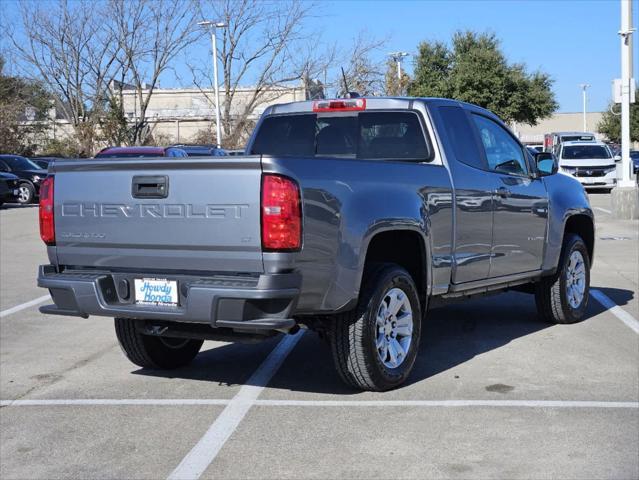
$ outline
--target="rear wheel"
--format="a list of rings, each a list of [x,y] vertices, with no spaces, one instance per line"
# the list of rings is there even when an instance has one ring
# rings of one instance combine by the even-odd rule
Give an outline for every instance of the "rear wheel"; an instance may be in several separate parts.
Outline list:
[[[130,361],[143,368],[166,369],[177,368],[188,364],[196,357],[204,340],[163,337],[146,335],[137,330],[134,319],[115,318],[115,328],[117,337],[122,350]]]
[[[577,322],[582,319],[586,311],[589,295],[590,269],[590,261],[587,248],[580,236],[569,233],[564,241],[557,274],[543,279],[537,284],[535,294],[538,313],[544,319],[552,323],[568,324]]]
[[[360,389],[376,391],[383,391],[398,387],[406,380],[413,367],[419,346],[421,330],[421,307],[416,287],[411,277],[406,270],[394,264],[383,264],[370,269],[363,279],[363,287],[358,305],[354,311],[335,316],[330,336],[331,348],[336,368],[342,379],[348,384]]]

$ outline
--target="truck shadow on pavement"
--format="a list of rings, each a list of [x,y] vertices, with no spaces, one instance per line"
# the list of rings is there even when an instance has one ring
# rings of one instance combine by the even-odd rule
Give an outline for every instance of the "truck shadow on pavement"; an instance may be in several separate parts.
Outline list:
[[[499,348],[514,340],[548,328],[571,328],[571,326],[554,326],[538,319],[533,295],[510,292],[488,297],[469,300],[432,309],[422,323],[422,340],[416,364],[406,385],[417,383],[469,361],[479,355]],[[330,347],[315,334],[307,332],[269,383],[268,388],[288,391],[340,395],[354,395],[360,392],[343,384],[333,366]],[[251,375],[281,337],[277,337],[261,343],[252,345],[230,344],[202,351],[190,366],[170,371],[138,370],[132,373],[148,376],[168,377],[213,382],[223,385],[239,385],[248,383]],[[635,295],[631,290],[595,287],[612,299],[620,306],[627,304]],[[585,322],[607,310],[591,297]]]

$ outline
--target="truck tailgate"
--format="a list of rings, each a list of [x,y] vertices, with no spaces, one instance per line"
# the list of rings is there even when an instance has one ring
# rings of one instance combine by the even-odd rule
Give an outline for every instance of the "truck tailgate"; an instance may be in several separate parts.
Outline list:
[[[261,246],[260,217],[261,164],[259,156],[236,157],[101,159],[65,161],[54,165],[55,185],[54,193],[55,209],[56,253],[59,265],[153,271],[263,272]]]

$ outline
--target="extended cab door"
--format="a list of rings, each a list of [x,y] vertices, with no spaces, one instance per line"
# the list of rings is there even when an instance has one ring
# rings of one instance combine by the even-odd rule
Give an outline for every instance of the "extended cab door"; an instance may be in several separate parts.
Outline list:
[[[494,181],[493,174],[487,171],[480,143],[467,112],[462,108],[448,103],[433,109],[433,113],[439,117],[438,129],[444,148],[454,187],[455,196],[454,259],[452,278],[453,283],[458,284],[484,279],[489,276],[493,226],[493,199]]]
[[[491,253],[490,277],[495,277],[537,270],[541,268],[546,235],[548,208],[548,198],[544,183],[530,175],[530,166],[527,160],[528,156],[521,144],[512,136],[510,132],[494,120],[473,111],[471,116],[482,144],[487,164],[493,183],[493,204],[494,208],[493,225],[493,239]]]

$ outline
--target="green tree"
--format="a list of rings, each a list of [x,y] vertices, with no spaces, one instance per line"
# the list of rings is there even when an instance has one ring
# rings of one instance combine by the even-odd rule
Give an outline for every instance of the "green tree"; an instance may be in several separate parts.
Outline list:
[[[122,105],[121,97],[114,95],[108,98],[102,112],[98,115],[101,135],[99,139],[104,141],[110,146],[116,146],[129,145],[135,142],[133,128],[128,125],[127,120]]]
[[[38,137],[46,131],[48,124],[48,112],[52,104],[51,96],[39,82],[29,80],[4,74],[4,60],[0,55],[0,113],[0,153],[13,153],[27,155],[33,154],[38,143]]]
[[[605,135],[611,141],[617,143],[621,142],[621,117],[619,110],[616,115],[612,113],[611,108],[615,106],[611,104],[606,112],[604,112],[600,121],[597,126],[597,131]],[[630,104],[630,133],[631,141],[639,142],[639,103]],[[639,88],[635,92],[635,98],[639,100]]]
[[[551,87],[553,82],[548,75],[539,71],[528,73],[523,64],[509,64],[500,47],[500,43],[494,34],[467,31],[454,33],[451,47],[441,42],[422,42],[419,47],[413,80],[409,86],[409,95],[423,97],[427,96],[451,98],[476,104],[491,110],[507,122],[520,122],[535,125],[539,119],[550,116],[558,107]]]

